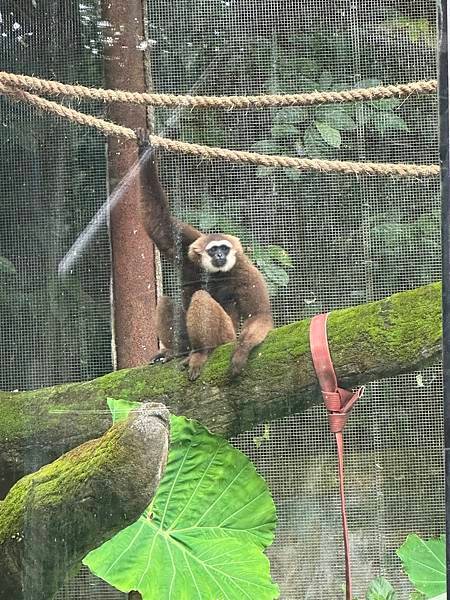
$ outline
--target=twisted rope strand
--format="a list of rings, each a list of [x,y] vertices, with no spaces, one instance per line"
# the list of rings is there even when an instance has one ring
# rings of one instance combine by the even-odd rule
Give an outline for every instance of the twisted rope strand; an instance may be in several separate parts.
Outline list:
[[[239,163],[261,165],[268,167],[281,167],[294,168],[300,171],[334,172],[344,174],[369,175],[392,175],[400,177],[433,177],[439,174],[439,165],[420,165],[364,162],[364,163],[297,158],[288,156],[265,155],[251,152],[231,150],[173,140],[150,134],[149,139],[152,145],[174,153],[179,153],[212,159],[220,159]],[[40,97],[18,88],[12,88],[0,83],[0,93],[19,101],[24,101],[42,110],[56,114],[78,124],[94,127],[106,134],[136,140],[136,135],[133,130],[93,116],[82,113],[52,101]]]
[[[117,90],[110,90],[91,88],[80,85],[70,85],[55,81],[51,81],[29,76],[21,75],[0,71],[0,82],[11,87],[32,90],[42,94],[67,96],[77,99],[85,99],[148,105],[156,107],[176,107],[231,110],[238,109],[301,106],[311,106],[320,104],[356,102],[408,96],[412,94],[434,94],[437,89],[437,80],[425,80],[403,84],[360,88],[341,91],[331,91],[291,94],[276,94],[245,96],[202,96],[142,93]]]

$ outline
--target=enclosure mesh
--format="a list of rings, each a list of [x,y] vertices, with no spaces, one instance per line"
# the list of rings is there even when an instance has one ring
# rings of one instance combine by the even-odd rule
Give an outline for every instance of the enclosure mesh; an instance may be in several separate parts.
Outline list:
[[[105,138],[92,130],[78,127],[58,118],[39,113],[30,107],[0,98],[0,199],[0,389],[31,389],[59,383],[92,378],[110,371],[112,367],[109,283],[110,279],[110,251],[106,225],[102,224],[65,274],[58,274],[58,266],[77,238],[106,199]],[[95,43],[101,23],[99,5],[88,3],[84,4],[67,0],[60,2],[20,2],[5,0],[0,7],[0,69],[96,86],[103,84],[103,62]],[[102,582],[84,575],[58,596],[59,600],[73,598],[116,598],[124,596]],[[37,452],[24,457],[27,470],[31,471],[47,461]],[[104,108],[72,102],[71,107],[101,115]],[[61,436],[70,436],[70,431],[62,431]]]
[[[25,389],[95,377],[111,369],[110,301],[109,297],[110,253],[105,223],[65,274],[58,274],[58,265],[106,197],[105,139],[92,130],[80,128],[61,119],[43,114],[24,104],[14,104],[0,96],[1,114],[0,142],[2,149],[0,168],[0,331],[0,389]],[[78,81],[87,85],[99,85],[102,81],[102,61],[85,47],[97,28],[98,12],[75,2],[21,3],[5,1],[0,8],[0,69],[67,81]],[[81,108],[100,115],[100,108],[91,105]],[[70,105],[78,109],[78,102]]]
[[[327,310],[363,303],[440,278],[439,201],[438,182],[292,173],[163,155],[163,175],[175,212],[206,230],[226,229],[243,237],[245,246],[262,257],[261,266],[270,280],[275,320],[280,325]],[[309,0],[149,0],[147,8],[152,77],[157,92],[233,94],[340,89],[378,82],[386,84],[436,77],[435,2],[429,1]],[[75,279],[93,301],[92,310],[101,325],[101,335],[82,328],[78,300],[57,319],[50,318],[55,296],[40,287],[104,197],[105,180],[103,146],[98,136],[51,118],[43,120],[28,108],[5,106],[6,126],[0,133],[7,142],[4,163],[1,254],[17,266],[18,274],[2,274],[8,286],[17,277],[12,310],[3,318],[5,335],[1,348],[3,387],[27,387],[87,376],[109,369],[109,310],[106,290],[109,268],[105,235],[99,235],[77,268]],[[381,573],[396,585],[405,600],[410,589],[394,552],[410,531],[429,536],[445,529],[441,454],[441,370],[437,367],[373,384],[352,415],[345,433],[347,488],[355,595],[364,597],[368,580]],[[278,510],[277,540],[269,550],[273,577],[279,583],[283,600],[335,600],[341,596],[344,578],[335,451],[322,407],[318,407],[239,436],[233,443],[249,456],[270,485]],[[428,96],[398,101],[330,109],[323,107],[285,111],[266,110],[233,112],[156,111],[157,134],[225,147],[343,159],[432,163],[438,162],[436,100]],[[11,19],[5,40],[8,69],[54,76],[58,79],[96,84],[101,80],[102,24],[96,3],[60,4],[51,20],[38,4],[28,29],[40,35],[31,36],[22,51]],[[115,598],[106,586],[94,596],[86,572],[60,592],[58,598]],[[271,245],[281,246],[290,256],[292,267],[272,262],[264,252]],[[165,291],[176,294],[175,276],[165,268]],[[52,348],[68,338],[72,361]],[[26,293],[38,295],[42,311],[35,314]],[[75,34],[77,56],[66,41]],[[43,337],[49,348],[39,355]],[[43,41],[51,24],[49,47]],[[29,221],[43,225],[28,229]]]
[[[281,245],[292,259],[288,284],[280,272],[263,265],[276,289],[272,299],[277,325],[329,310],[375,300],[440,278],[439,193],[438,182],[398,181],[387,178],[360,178],[275,171],[165,156],[164,175],[176,213],[211,231],[227,228],[244,236],[247,247]],[[207,94],[245,94],[336,89],[379,83],[395,83],[435,77],[435,7],[433,2],[285,1],[176,2],[159,0],[148,2],[150,39],[154,42],[152,70],[156,91]],[[381,574],[388,578],[406,600],[410,588],[394,551],[411,531],[427,536],[444,531],[444,510],[441,447],[441,371],[437,366],[425,371],[378,382],[371,386],[353,414],[345,434],[347,488],[355,596],[364,597],[368,581]],[[269,550],[273,577],[280,585],[283,599],[335,600],[341,596],[344,578],[341,529],[335,449],[323,408],[317,407],[305,413],[269,424],[268,435],[263,426],[236,438],[233,443],[250,457],[269,484],[277,506],[279,523],[275,543]],[[342,108],[321,108],[296,111],[180,112],[174,125],[172,112],[157,112],[158,131],[186,140],[234,148],[285,152],[357,160],[430,163],[438,162],[436,99],[422,97]],[[324,144],[313,121],[339,125],[341,137],[340,149]],[[175,278],[166,275],[166,289],[176,294]]]

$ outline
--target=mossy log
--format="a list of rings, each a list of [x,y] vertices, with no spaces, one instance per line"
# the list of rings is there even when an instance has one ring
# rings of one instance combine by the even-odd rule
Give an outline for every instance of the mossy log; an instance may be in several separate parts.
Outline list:
[[[137,519],[151,501],[166,464],[168,447],[169,415],[165,407],[155,404],[144,404],[134,411],[128,420],[117,423],[101,438],[89,441],[67,453],[54,462],[21,479],[0,503],[0,600],[22,599],[49,600],[61,586],[67,576],[74,572],[82,559],[88,552]]]
[[[5,492],[11,484],[25,473],[54,459],[63,452],[104,432],[111,424],[105,398],[110,397],[139,401],[147,399],[164,403],[173,413],[195,418],[214,431],[229,437],[247,430],[259,423],[300,412],[321,400],[309,350],[309,319],[279,328],[270,333],[266,341],[254,351],[242,375],[235,379],[230,378],[229,367],[232,345],[222,346],[213,353],[196,383],[189,382],[178,361],[115,372],[89,382],[61,385],[36,391],[0,393],[0,491]],[[329,344],[339,381],[345,385],[356,385],[424,367],[439,359],[441,344],[441,289],[438,283],[394,295],[384,300],[332,312],[328,321]]]

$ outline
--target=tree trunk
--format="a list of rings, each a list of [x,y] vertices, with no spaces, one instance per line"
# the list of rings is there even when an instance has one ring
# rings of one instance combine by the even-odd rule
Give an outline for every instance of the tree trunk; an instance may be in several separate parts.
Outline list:
[[[0,600],[22,599],[49,600],[61,586],[67,576],[74,572],[86,554],[138,518],[150,503],[165,467],[168,448],[169,415],[165,407],[154,404],[144,404],[125,421],[117,423],[101,438],[89,441],[65,454],[53,463],[20,480],[0,504],[0,571],[1,575]]]
[[[189,382],[178,361],[165,364],[118,371],[89,382],[57,386],[30,392],[0,392],[0,472],[4,491],[26,472],[50,461],[69,449],[101,434],[111,425],[111,419],[106,404],[106,397],[139,401],[150,400],[164,403],[173,413],[197,419],[213,431],[229,436],[248,430],[259,423],[297,413],[321,401],[309,351],[309,319],[275,329],[260,347],[256,349],[242,375],[233,381],[228,372],[232,348],[231,344],[220,347],[211,356],[200,377],[195,383]],[[340,384],[352,386],[424,367],[439,359],[441,348],[441,288],[438,283],[396,294],[385,300],[331,312],[328,322],[329,345]],[[31,466],[25,459],[30,456],[34,458]]]

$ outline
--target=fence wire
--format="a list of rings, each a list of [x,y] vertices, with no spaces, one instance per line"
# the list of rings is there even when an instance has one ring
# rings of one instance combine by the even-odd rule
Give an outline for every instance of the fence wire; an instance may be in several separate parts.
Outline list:
[[[175,213],[207,231],[227,230],[240,236],[258,261],[270,287],[276,323],[280,325],[324,311],[375,300],[440,278],[439,182],[300,173],[201,161],[169,155],[163,157],[162,173]],[[0,258],[1,297],[0,388],[27,388],[94,376],[110,370],[109,246],[105,227],[99,231],[69,279],[57,279],[57,264],[106,197],[106,169],[103,139],[96,134],[2,101],[3,144]],[[156,92],[202,94],[248,94],[328,90],[429,79],[436,77],[435,6],[434,1],[302,0],[151,0],[146,4],[147,38],[143,48],[150,56],[149,69]],[[410,588],[394,551],[411,531],[428,537],[444,531],[444,489],[441,454],[441,369],[437,367],[375,383],[353,412],[346,432],[348,505],[355,593],[363,598],[369,580],[382,573],[407,600]],[[284,600],[334,600],[341,596],[344,579],[335,450],[322,407],[260,427],[232,441],[250,457],[269,484],[277,505],[279,523],[275,543],[269,550],[273,574]],[[155,133],[209,145],[321,158],[423,163],[438,163],[436,99],[431,97],[412,98],[333,107],[228,112],[160,109],[155,112]],[[1,68],[90,85],[102,85],[103,49],[115,39],[102,19],[100,2],[66,0],[25,11],[9,1],[0,23],[2,51]],[[125,597],[84,572],[59,592],[58,600]],[[176,295],[176,278],[165,265],[164,290]],[[280,263],[269,250],[274,246],[282,248],[289,257]]]

